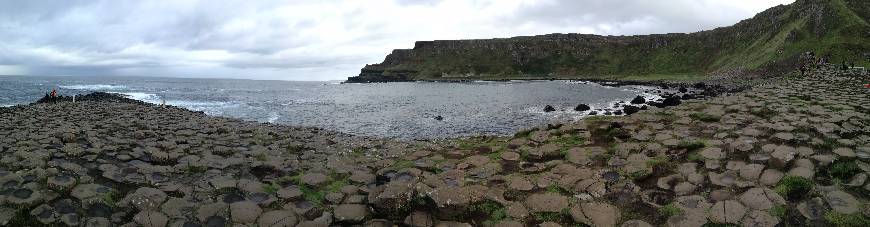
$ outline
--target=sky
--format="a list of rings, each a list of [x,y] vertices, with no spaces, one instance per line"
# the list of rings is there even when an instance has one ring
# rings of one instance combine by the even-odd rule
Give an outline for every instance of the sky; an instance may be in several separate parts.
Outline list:
[[[634,35],[700,31],[733,24],[779,4],[789,4],[795,0],[460,0],[417,1],[413,0],[286,0],[282,1],[262,0],[162,0],[29,0],[24,1],[0,1],[0,75],[159,76],[164,77],[229,78],[289,80],[340,80],[356,75],[365,64],[380,63],[392,49],[410,48],[419,40],[477,39],[560,33],[579,33],[609,35]]]

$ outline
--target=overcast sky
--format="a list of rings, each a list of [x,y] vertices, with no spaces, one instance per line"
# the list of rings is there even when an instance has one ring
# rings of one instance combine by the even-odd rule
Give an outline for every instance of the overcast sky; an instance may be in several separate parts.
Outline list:
[[[337,80],[356,75],[364,64],[381,62],[392,49],[413,47],[414,41],[423,40],[487,38],[556,33],[587,33],[607,35],[628,35],[696,31],[730,25],[773,6],[790,3],[794,0],[457,0],[425,1],[403,0],[357,0],[335,1],[320,0],[272,1],[261,0],[217,1],[176,0],[154,1],[25,0],[21,1],[0,1],[0,75],[74,75],[200,77],[295,80]]]

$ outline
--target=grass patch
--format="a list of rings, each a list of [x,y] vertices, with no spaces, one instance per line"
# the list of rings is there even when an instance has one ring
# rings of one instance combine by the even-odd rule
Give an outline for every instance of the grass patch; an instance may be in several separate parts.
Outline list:
[[[825,219],[834,226],[843,227],[870,226],[870,219],[864,217],[861,213],[851,214],[843,214],[831,211],[830,211],[825,214]]]
[[[202,166],[195,166],[187,165],[183,170],[188,173],[203,173],[207,171],[208,169],[208,167]]]
[[[690,141],[686,140],[682,140],[677,146],[678,149],[685,149],[689,151],[695,151],[705,147],[706,145],[704,141],[700,140],[694,140]]]
[[[545,188],[546,191],[549,192],[563,194],[570,194],[568,191],[559,186],[554,184],[555,185],[551,185]]]
[[[655,157],[655,158],[648,160],[646,163],[647,166],[654,169],[657,168],[668,169],[672,169],[674,166],[675,168],[674,163],[670,162],[667,157]]]
[[[578,135],[572,135],[568,136],[565,136],[557,138],[554,142],[555,143],[560,144],[563,146],[567,147],[571,147],[584,144],[586,140],[587,139],[583,137]]]
[[[269,184],[264,184],[263,189],[265,192],[271,194],[275,194],[279,189],[280,191],[281,186],[274,182],[273,182]]]
[[[489,159],[494,161],[501,160],[501,154],[504,152],[500,150],[499,151],[493,152],[486,155]]]
[[[322,190],[315,189],[304,185],[299,185],[300,192],[301,191],[302,191],[304,199],[312,204],[317,207],[321,207],[322,206],[325,199],[326,192]]]
[[[313,149],[304,145],[291,145],[287,147],[287,152],[294,154],[299,153],[310,150],[314,150]]]
[[[331,182],[327,185],[323,187],[323,190],[327,192],[328,193],[332,193],[340,191],[342,187],[349,185],[349,181],[347,177],[342,177],[340,178],[336,178],[338,179]]]
[[[689,82],[705,80],[706,76],[702,74],[688,73],[674,73],[672,74],[650,74],[640,75],[618,76],[612,76],[608,79],[618,80],[635,81],[676,81]]]
[[[356,156],[361,156],[365,153],[366,149],[367,148],[361,147],[356,147],[351,150],[351,153]]]
[[[700,152],[691,152],[689,153],[688,153],[687,157],[686,157],[688,161],[695,162],[699,162],[704,161],[704,158],[698,153]]]
[[[750,113],[758,117],[765,119],[769,119],[777,115],[778,115],[778,113],[766,107],[761,107],[759,108],[758,108],[750,110]]]
[[[535,220],[542,222],[553,222],[557,223],[561,222],[562,216],[563,218],[563,213],[559,212],[536,212],[531,215],[535,218]]]
[[[802,177],[796,176],[784,176],[781,180],[777,186],[775,187],[775,191],[781,195],[792,201],[798,200],[803,197],[811,191],[813,187],[813,182],[810,180]]]
[[[119,193],[116,192],[118,191],[112,190],[107,193],[103,194],[100,198],[105,204],[110,206],[114,208],[117,207],[117,202],[121,199]]]
[[[521,130],[517,132],[514,134],[514,138],[521,138],[528,137],[531,133],[540,130],[537,128],[530,128],[532,129],[527,129]]]
[[[659,208],[658,211],[659,214],[665,217],[669,217],[681,214],[683,213],[683,210],[682,210],[674,205],[673,203],[670,203],[666,205]]]
[[[391,166],[391,167],[396,170],[406,169],[407,168],[411,168],[415,166],[415,165],[414,161],[408,160],[400,160],[396,162]]]
[[[855,161],[838,161],[831,165],[830,172],[831,178],[838,179],[842,182],[848,181],[854,175],[863,172]]]
[[[641,178],[645,177],[650,174],[650,172],[646,170],[642,170],[640,171],[631,173],[627,175],[628,177],[629,178],[633,180],[637,180]]]
[[[264,162],[268,160],[266,154],[264,153],[258,153],[258,154],[254,156],[255,160],[259,161]]]
[[[787,209],[785,205],[777,205],[779,206],[775,206],[769,210],[769,213],[773,216],[777,217],[782,218],[786,217],[787,211]]]
[[[505,207],[498,203],[490,200],[483,201],[485,202],[472,205],[468,208],[469,213],[480,213],[486,216],[487,218],[484,222],[485,226],[493,225],[505,219],[507,216]]]
[[[719,116],[710,115],[705,113],[700,112],[690,113],[689,117],[695,120],[711,123],[714,122],[719,122],[722,118]]]

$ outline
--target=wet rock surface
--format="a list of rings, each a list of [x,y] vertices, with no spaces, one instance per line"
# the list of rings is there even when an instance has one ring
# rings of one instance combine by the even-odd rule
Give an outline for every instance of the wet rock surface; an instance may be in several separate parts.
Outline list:
[[[833,225],[831,217],[866,218],[870,168],[866,155],[870,142],[870,93],[859,85],[870,76],[823,68],[808,76],[754,80],[752,89],[722,96],[697,99],[632,100],[651,105],[626,117],[598,116],[579,121],[537,128],[510,138],[486,136],[439,141],[404,142],[364,138],[312,128],[299,128],[213,117],[196,112],[117,99],[77,99],[76,103],[58,101],[0,109],[0,224],[11,226],[45,225],[100,226],[474,226],[700,226],[710,223],[727,223],[745,226],[778,226]]]

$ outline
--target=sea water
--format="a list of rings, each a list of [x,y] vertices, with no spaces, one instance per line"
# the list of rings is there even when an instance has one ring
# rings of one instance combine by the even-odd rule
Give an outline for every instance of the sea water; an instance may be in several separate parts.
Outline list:
[[[618,102],[626,102],[639,95],[657,99],[649,87],[635,86],[611,87],[593,83],[573,81],[517,81],[495,82],[484,81],[456,83],[432,82],[415,82],[360,84],[343,84],[337,81],[270,81],[231,79],[198,79],[143,77],[66,77],[0,76],[0,106],[32,103],[55,88],[60,95],[86,94],[95,91],[101,91],[122,94],[134,99],[156,104],[164,103],[217,116],[231,117],[246,120],[298,126],[310,126],[359,135],[403,139],[426,139],[447,138],[474,135],[509,135],[520,129],[550,123],[576,120],[588,115],[588,111],[573,111],[578,104],[586,104],[596,108],[607,108]],[[555,107],[556,111],[544,112],[546,104]],[[444,120],[436,120],[435,116],[442,116]]]

